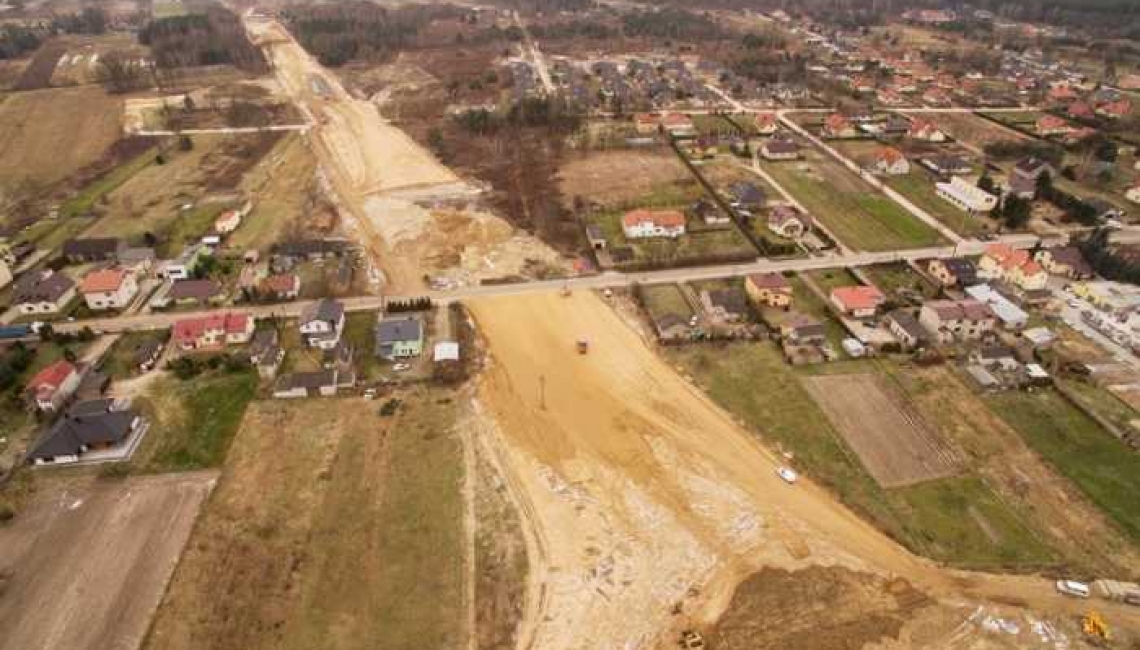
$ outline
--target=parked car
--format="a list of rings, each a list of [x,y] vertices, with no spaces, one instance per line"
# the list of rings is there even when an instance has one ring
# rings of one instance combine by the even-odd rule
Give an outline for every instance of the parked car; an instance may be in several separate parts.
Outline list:
[[[1070,580],[1060,580],[1056,582],[1056,590],[1062,594],[1080,598],[1088,598],[1090,595],[1090,588],[1086,583]]]
[[[793,485],[798,479],[798,474],[792,469],[786,466],[779,466],[776,471],[777,475],[786,482]]]

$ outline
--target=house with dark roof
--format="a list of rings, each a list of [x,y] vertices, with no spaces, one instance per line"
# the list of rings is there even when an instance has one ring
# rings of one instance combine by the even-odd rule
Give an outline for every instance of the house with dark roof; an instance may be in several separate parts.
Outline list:
[[[268,328],[255,331],[249,346],[249,356],[250,364],[255,367],[262,378],[271,378],[275,376],[278,369],[285,356],[285,350],[281,347],[277,330],[272,328]]]
[[[799,158],[800,154],[800,147],[796,142],[788,138],[772,137],[765,141],[760,150],[761,155],[767,160],[794,160]]]
[[[45,432],[31,447],[26,457],[28,462],[36,465],[73,463],[81,460],[83,456],[91,451],[109,449],[123,444],[144,426],[144,420],[131,410],[117,410],[114,402],[106,398],[79,403],[72,407]]]
[[[920,345],[926,338],[926,331],[919,322],[909,310],[903,309],[897,309],[887,313],[886,320],[888,329],[897,339],[904,350],[911,350]]]
[[[977,283],[977,268],[971,260],[964,258],[943,258],[930,260],[927,264],[927,270],[942,286],[947,287],[957,286],[962,287]]]
[[[180,305],[205,304],[220,300],[224,297],[221,285],[216,281],[208,279],[175,280],[170,287],[165,297],[167,301]]]
[[[422,321],[416,316],[391,316],[378,319],[375,330],[375,350],[378,357],[390,360],[417,357],[422,353],[425,335]]]
[[[47,269],[40,271],[31,271],[20,277],[13,286],[13,302],[20,314],[58,314],[75,298],[77,291],[76,283],[62,273]]]
[[[126,247],[124,242],[117,238],[78,238],[65,241],[62,246],[62,255],[69,263],[76,264],[92,262],[116,261],[119,253]]]
[[[986,303],[971,298],[962,300],[941,300],[929,301],[922,306],[919,315],[919,320],[932,339],[941,343],[948,343],[955,340],[978,340],[993,331],[996,327],[997,319],[993,311]]]
[[[1076,246],[1063,246],[1038,251],[1033,258],[1049,273],[1070,279],[1079,280],[1092,278],[1094,274],[1093,269]]]
[[[781,308],[788,308],[793,302],[793,288],[790,282],[783,274],[776,272],[753,274],[746,277],[744,282],[746,294],[758,305]]]
[[[334,396],[341,387],[351,386],[354,378],[350,382],[348,377],[342,377],[336,369],[326,369],[312,372],[300,372],[284,375],[277,380],[273,390],[273,397],[280,399],[290,399],[317,396]]]
[[[729,195],[732,207],[751,211],[760,209],[764,206],[766,199],[764,192],[755,185],[751,183],[741,181],[732,183],[729,187],[727,194]]]
[[[735,323],[745,320],[748,315],[748,307],[746,297],[736,289],[712,289],[700,291],[700,300],[704,309],[714,320],[726,323]]]

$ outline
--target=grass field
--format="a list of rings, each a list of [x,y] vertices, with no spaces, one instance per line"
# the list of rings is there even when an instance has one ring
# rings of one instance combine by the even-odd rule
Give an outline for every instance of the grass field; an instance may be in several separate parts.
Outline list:
[[[241,183],[241,190],[259,197],[253,209],[236,232],[231,234],[227,243],[232,247],[239,250],[254,248],[264,251],[268,250],[288,232],[289,228],[301,224],[305,216],[307,194],[306,189],[315,183],[314,179],[316,160],[311,150],[299,135],[290,135],[279,142],[269,155],[248,173]]]
[[[377,415],[377,403],[359,399],[335,399],[254,402],[243,421],[220,482],[201,517],[154,622],[146,647],[170,650],[277,648],[288,650],[367,648],[386,650],[463,647],[465,640],[462,480],[464,476],[462,448],[454,428],[458,408],[453,393],[425,389],[398,394],[403,404],[392,418]]]
[[[167,377],[156,382],[146,396],[138,400],[141,412],[151,419],[151,428],[131,462],[134,468],[143,472],[183,471],[220,466],[223,462],[230,445],[258,383],[256,374],[250,371],[230,373],[216,373],[200,376],[188,381]]]
[[[763,163],[765,169],[808,210],[813,217],[819,220],[844,243],[852,248],[872,251],[935,245],[942,241],[940,235],[929,226],[913,217],[890,199],[874,190],[841,166],[813,151],[807,162],[793,162]]]
[[[1071,480],[1096,504],[1135,542],[1140,541],[1140,502],[1135,498],[1140,491],[1140,456],[1127,449],[1122,443],[1100,428],[1094,421],[1066,401],[1056,391],[1039,391],[1033,394],[1009,392],[987,398],[995,411],[1023,436],[1027,443],[1065,476]]]
[[[642,287],[642,299],[648,312],[653,317],[658,317],[668,314],[675,314],[687,320],[692,316],[693,312],[678,286],[674,284],[666,284],[662,285],[652,285]]]
[[[972,216],[958,209],[937,195],[935,190],[933,178],[926,172],[919,169],[913,169],[908,174],[883,178],[887,185],[930,214],[958,234],[973,237],[996,229],[997,222],[987,217]]]
[[[795,454],[794,465],[836,493],[846,504],[892,536],[924,555],[963,566],[982,567],[1034,568],[1053,560],[1055,555],[1024,517],[1005,504],[984,481],[970,473],[890,490],[882,489],[869,475],[801,383],[803,373],[887,372],[889,362],[858,361],[812,366],[803,371],[787,366],[775,347],[767,343],[738,343],[723,345],[687,346],[664,351],[671,364],[680,365],[716,402],[736,416],[769,445]]]
[[[122,99],[106,93],[99,85],[82,87],[40,90],[11,94],[0,105],[0,141],[4,148],[4,155],[0,157],[0,185],[28,181],[49,185],[68,178],[81,168],[97,161],[121,135]]]

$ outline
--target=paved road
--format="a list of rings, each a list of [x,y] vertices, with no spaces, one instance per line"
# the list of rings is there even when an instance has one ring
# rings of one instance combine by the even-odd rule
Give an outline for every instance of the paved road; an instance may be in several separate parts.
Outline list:
[[[785,260],[760,259],[749,263],[670,269],[638,273],[609,272],[597,275],[555,280],[471,286],[447,291],[432,291],[424,294],[441,303],[486,296],[520,294],[556,291],[564,288],[585,290],[628,287],[634,284],[663,284],[736,277],[765,272],[794,272],[841,267],[856,267],[903,261],[981,254],[988,242],[964,241],[956,245],[882,252],[864,252]],[[104,333],[167,328],[180,319],[228,311],[244,311],[259,319],[271,317],[291,318],[298,316],[313,300],[266,305],[252,305],[194,312],[170,312],[119,316],[52,324],[59,331],[76,331],[86,326]],[[414,296],[362,296],[343,299],[347,311],[368,311],[382,308],[386,299],[399,300]],[[1008,235],[998,239],[1017,248],[1032,248],[1040,239],[1032,235]]]

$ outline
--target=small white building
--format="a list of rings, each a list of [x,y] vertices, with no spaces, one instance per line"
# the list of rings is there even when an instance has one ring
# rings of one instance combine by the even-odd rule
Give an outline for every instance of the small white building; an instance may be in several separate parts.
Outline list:
[[[948,182],[939,182],[935,184],[937,195],[962,210],[971,213],[988,213],[996,207],[998,198],[965,179],[961,177],[955,176]]]
[[[622,219],[623,234],[629,239],[650,238],[656,237],[675,238],[684,235],[686,231],[685,216],[679,211],[654,211],[643,209],[638,209],[625,214]]]

